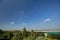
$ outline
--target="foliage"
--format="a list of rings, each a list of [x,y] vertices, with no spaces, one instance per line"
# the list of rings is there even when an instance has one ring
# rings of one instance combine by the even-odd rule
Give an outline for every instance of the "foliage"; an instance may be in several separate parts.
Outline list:
[[[44,32],[35,32],[34,30],[28,31],[27,31],[25,27],[22,31],[18,30],[10,31],[6,31],[0,30],[0,40],[46,40],[46,37],[44,37]],[[60,34],[56,35],[57,34],[50,34],[49,33],[48,38],[53,39],[60,39]]]
[[[10,40],[11,39],[13,35],[10,31],[6,31],[0,30],[0,40]]]
[[[35,40],[36,36],[35,32],[33,31],[35,30],[31,30],[30,40]]]
[[[22,32],[22,34],[23,38],[27,38],[27,31],[25,27]]]
[[[22,40],[23,38],[22,39],[22,35],[21,31],[17,31],[13,34],[15,35],[10,39],[13,40]]]
[[[50,34],[48,37],[48,38],[53,39],[60,39],[60,34]]]
[[[3,30],[0,29],[0,35],[3,34]]]

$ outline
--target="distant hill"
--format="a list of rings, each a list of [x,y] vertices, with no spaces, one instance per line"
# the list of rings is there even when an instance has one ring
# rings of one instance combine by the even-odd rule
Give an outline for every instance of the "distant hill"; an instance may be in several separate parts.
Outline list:
[[[33,31],[40,32],[60,32],[60,29],[47,29],[43,30],[35,30]]]

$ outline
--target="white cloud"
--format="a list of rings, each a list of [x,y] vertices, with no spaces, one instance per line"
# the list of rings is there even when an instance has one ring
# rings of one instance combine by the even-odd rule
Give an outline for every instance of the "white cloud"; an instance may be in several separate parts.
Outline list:
[[[15,22],[10,22],[11,24],[15,24]]]
[[[47,22],[51,20],[49,17],[48,19],[44,19],[43,23]]]

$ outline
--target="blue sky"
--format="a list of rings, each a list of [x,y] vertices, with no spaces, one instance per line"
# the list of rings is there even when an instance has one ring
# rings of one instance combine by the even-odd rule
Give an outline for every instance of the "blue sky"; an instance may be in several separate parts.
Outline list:
[[[0,29],[9,30],[13,30],[18,29],[16,30],[23,29],[25,26],[28,30],[33,29],[38,30],[36,29],[40,30],[41,29],[60,29],[60,0],[0,0]]]

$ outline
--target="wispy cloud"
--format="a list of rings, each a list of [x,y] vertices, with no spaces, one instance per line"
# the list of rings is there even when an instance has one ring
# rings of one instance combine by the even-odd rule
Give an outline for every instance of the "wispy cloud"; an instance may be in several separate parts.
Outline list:
[[[24,11],[22,11],[24,10],[20,11],[20,19],[22,20],[24,17]]]
[[[45,19],[44,19],[43,23],[45,23],[52,20],[49,18]]]
[[[12,21],[12,22],[9,23],[14,24],[16,23]]]
[[[26,26],[27,24],[28,23],[24,23],[23,21],[23,25]]]

